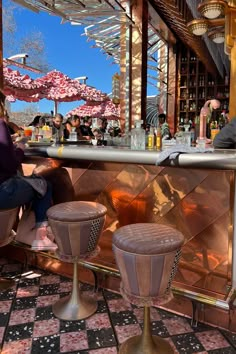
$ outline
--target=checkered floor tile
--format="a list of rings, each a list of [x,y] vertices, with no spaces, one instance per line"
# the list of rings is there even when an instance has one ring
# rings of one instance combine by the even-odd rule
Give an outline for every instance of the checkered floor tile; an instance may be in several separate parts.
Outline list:
[[[96,296],[98,303],[97,312],[88,319],[77,321],[66,321],[60,320],[53,315],[52,306],[58,299],[70,293],[72,286],[71,280],[64,277],[33,268],[27,274],[21,275],[22,265],[18,263],[8,263],[5,259],[0,259],[1,276],[16,277],[17,281],[15,288],[0,293],[0,337],[2,354],[26,354],[67,353],[73,354],[77,353],[90,354],[117,354],[119,345],[130,337],[141,333],[143,324],[143,310],[125,302],[119,294],[102,289],[95,295],[91,286],[82,283],[81,288],[86,296]],[[200,323],[198,328],[192,328],[189,319],[155,308],[151,308],[151,317],[152,333],[165,339],[171,344],[175,353],[194,354],[198,353],[223,354],[231,354],[236,353],[236,336],[232,333],[208,326]]]

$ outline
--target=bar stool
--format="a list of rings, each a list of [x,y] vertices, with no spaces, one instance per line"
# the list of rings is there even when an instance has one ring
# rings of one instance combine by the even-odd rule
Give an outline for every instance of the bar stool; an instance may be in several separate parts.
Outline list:
[[[13,230],[12,231],[13,226],[16,221],[19,210],[18,206],[16,208],[0,210],[0,223],[1,227],[0,232],[0,247],[2,247],[8,244],[14,240],[15,234]],[[7,279],[3,277],[0,277],[0,291],[6,290],[11,287],[15,285],[15,281],[10,279]]]
[[[78,264],[79,259],[85,259],[96,255],[99,251],[97,244],[103,229],[107,210],[105,206],[95,202],[76,201],[58,204],[50,208],[47,213],[50,227],[51,226],[58,248],[57,252],[59,257],[62,261],[73,263],[73,286],[71,294],[61,299],[53,305],[53,312],[56,317],[65,320],[77,320],[86,318],[92,315],[97,309],[97,304],[96,300],[82,295],[79,288],[78,271]]]
[[[165,354],[174,353],[169,343],[157,336],[151,335],[150,310],[150,306],[158,306],[172,300],[171,283],[176,273],[178,261],[181,253],[181,247],[184,241],[184,236],[178,231],[170,226],[152,223],[137,223],[124,226],[114,232],[113,239],[113,249],[117,265],[119,269],[121,277],[121,285],[120,290],[123,297],[129,302],[138,306],[144,307],[144,325],[142,335],[132,337],[125,341],[120,347],[119,354],[129,353],[130,354],[155,354],[153,353]]]

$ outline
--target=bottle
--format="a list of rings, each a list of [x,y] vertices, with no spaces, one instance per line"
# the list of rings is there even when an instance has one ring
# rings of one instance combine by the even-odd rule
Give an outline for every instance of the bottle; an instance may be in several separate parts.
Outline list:
[[[52,136],[52,130],[46,123],[42,126],[41,131],[42,129],[43,139],[51,140]]]
[[[77,133],[74,126],[73,128],[72,126],[71,131],[69,135],[69,140],[72,141],[77,141]]]
[[[157,150],[161,150],[162,146],[162,137],[161,128],[158,124],[156,131],[156,146]]]
[[[136,120],[135,123],[135,129],[134,127],[131,131],[131,149],[134,150],[145,150],[145,131],[141,126],[143,122],[143,120]]]
[[[36,137],[35,131],[35,127],[32,127],[32,133],[30,141],[31,140],[32,141],[36,141],[37,140]]]
[[[148,134],[147,141],[147,146],[149,149],[153,149],[154,147],[154,128],[152,127],[150,127],[150,130]]]
[[[195,129],[193,125],[190,129],[191,137],[191,143],[192,145],[195,141]]]
[[[225,112],[223,111],[220,116],[219,119],[219,129],[222,129],[225,125],[226,123]]]
[[[44,136],[43,137],[43,132],[42,128],[39,128],[37,139],[38,141],[42,141],[42,140]]]
[[[229,79],[227,75],[225,77],[225,85],[228,86],[229,84]]]

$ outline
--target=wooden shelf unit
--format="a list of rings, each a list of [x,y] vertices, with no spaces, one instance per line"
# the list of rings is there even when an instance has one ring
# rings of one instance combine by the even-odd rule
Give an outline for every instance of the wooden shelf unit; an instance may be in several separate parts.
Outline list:
[[[195,122],[195,119],[200,113],[202,107],[206,101],[212,98],[218,99],[221,103],[220,109],[214,112],[213,117],[217,118],[223,110],[227,111],[229,104],[229,78],[225,75],[223,79],[220,75],[213,77],[210,73],[206,71],[205,67],[201,61],[197,57],[195,53],[186,47],[181,47],[178,54],[177,71],[178,78],[177,107],[177,125],[182,119],[185,123],[190,120]]]

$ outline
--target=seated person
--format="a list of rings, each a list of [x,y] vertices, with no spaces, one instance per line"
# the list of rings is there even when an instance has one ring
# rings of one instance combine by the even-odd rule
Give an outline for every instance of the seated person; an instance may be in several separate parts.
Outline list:
[[[33,120],[28,126],[41,127],[45,125],[46,124],[46,120],[45,117],[40,116],[42,115],[38,115],[36,116],[35,116]]]
[[[92,122],[92,118],[88,116],[83,118],[83,123],[85,124],[80,125],[80,129],[83,136],[89,138],[87,139],[94,138],[94,135],[91,128]]]
[[[116,126],[112,127],[112,126],[108,129],[108,133],[109,133],[111,137],[115,137],[122,136],[122,134],[121,130],[119,126]]]
[[[51,124],[52,130],[52,137],[56,140],[54,141],[59,142],[63,139],[64,139],[65,130],[65,126],[63,124],[63,115],[59,113],[58,113],[53,117],[52,122],[52,126]]]
[[[80,117],[76,115],[74,115],[67,119],[67,120],[65,124],[65,130],[64,135],[66,139],[68,139],[70,135],[71,131],[72,133],[72,128],[74,128],[77,134],[77,136],[78,140],[82,140],[84,138],[81,132],[80,125]]]
[[[102,134],[103,132],[103,134],[107,132],[107,128],[108,122],[106,118],[99,118],[98,121],[98,126],[101,132]]]
[[[159,127],[160,125],[162,137],[165,141],[166,140],[171,139],[171,135],[168,123],[166,121],[166,114],[162,113],[158,115]]]
[[[213,144],[214,148],[219,149],[236,149],[236,117],[234,117],[229,123],[225,125],[215,137],[213,141]]]
[[[25,144],[22,142],[17,142],[14,146],[4,117],[2,115],[0,118],[0,209],[13,208],[19,207],[31,203],[35,216],[35,226],[30,230],[31,234],[25,236],[34,240],[34,249],[47,250],[54,250],[58,247],[48,238],[47,229],[48,223],[46,213],[52,202],[52,197],[51,186],[46,182],[46,188],[43,194],[39,196],[35,188],[23,178],[20,177],[17,173],[21,166],[21,163],[24,158],[24,154]]]
[[[103,140],[104,138],[104,134],[107,133],[107,128],[106,130],[108,123],[106,118],[99,118],[97,119],[98,127],[94,128],[92,131],[95,138],[95,139],[99,140]]]

